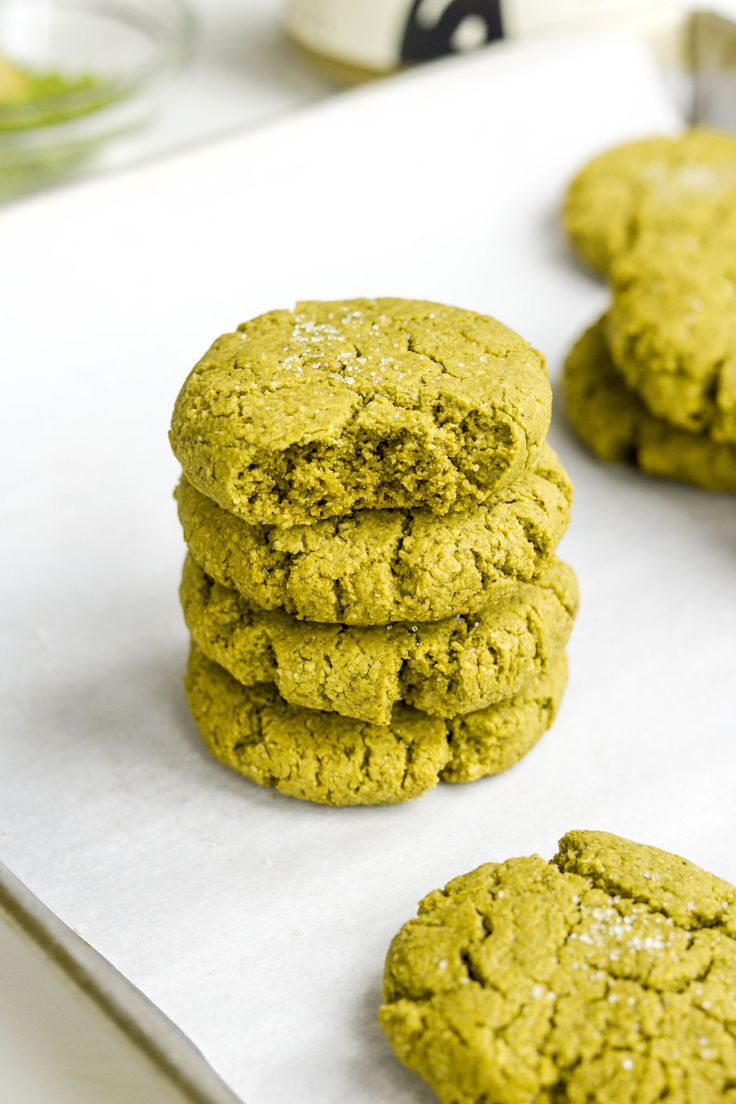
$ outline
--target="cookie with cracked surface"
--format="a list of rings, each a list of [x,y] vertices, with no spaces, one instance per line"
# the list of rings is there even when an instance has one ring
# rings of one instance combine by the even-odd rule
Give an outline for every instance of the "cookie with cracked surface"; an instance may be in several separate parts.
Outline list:
[[[607,319],[607,337],[613,361],[629,387],[636,392],[652,415],[688,432],[709,434],[717,443],[736,444],[736,251],[726,238],[707,248],[696,238],[654,238],[645,235],[638,246],[615,265],[612,273],[614,297]]]
[[[392,942],[386,964],[380,1021],[398,1057],[427,1081],[444,1104],[526,1104],[564,1100],[594,1104],[649,1104],[666,1099],[684,1104],[721,1104],[736,1101],[736,888],[679,857],[604,833],[575,831],[564,836],[550,863],[536,856],[485,865],[428,895]]]
[[[693,484],[708,490],[736,493],[736,446],[715,443],[708,435],[688,433],[652,416],[634,392],[629,390],[614,366],[607,345],[605,319],[601,320],[586,331],[571,350],[565,365],[563,379],[566,413],[579,438],[601,459],[608,462],[632,462],[649,474]]]
[[[216,341],[188,377],[176,401],[169,438],[190,483],[225,509],[254,524],[290,526],[367,509],[427,507],[437,514],[476,506],[519,476],[540,449],[550,423],[551,393],[542,355],[498,321],[473,312],[425,302],[389,298],[338,302],[305,302],[258,317]]]
[[[339,806],[399,803],[419,796],[441,781],[464,782],[505,771],[523,757],[553,723],[565,687],[568,664],[562,651],[539,676],[512,698],[481,711],[449,720],[430,717],[403,705],[395,706],[389,726],[381,726],[287,704],[271,685],[244,686],[192,644],[185,687],[191,712],[208,747],[222,763],[254,782],[304,800]]]
[[[234,588],[255,604],[267,609],[281,608],[303,620],[371,625],[400,620],[430,621],[474,611],[509,598],[520,581],[529,581],[548,565],[568,525],[573,489],[557,455],[545,444],[528,471],[488,503],[464,512],[439,517],[430,511],[360,511],[346,518],[327,519],[314,524],[288,527],[252,525],[224,510],[182,478],[175,494],[185,539],[195,558],[216,581]]]
[[[253,606],[237,592],[213,581],[190,555],[185,564],[180,592],[186,624],[199,647],[245,685],[269,681],[289,703],[381,724],[390,724],[393,706],[401,701],[431,715],[446,717],[472,712],[509,697],[541,672],[545,664],[562,650],[570,634],[578,602],[577,583],[573,570],[557,560],[536,582],[520,585],[512,601],[467,617],[459,616],[436,622],[363,627],[300,622],[281,611],[265,611]]]
[[[584,262],[600,272],[608,273],[613,263],[635,244],[642,231],[667,235],[690,234],[701,240],[720,235],[724,222],[736,220],[736,136],[703,128],[695,128],[677,137],[658,137],[631,142],[601,154],[584,167],[572,181],[565,199],[563,221],[572,245]]]

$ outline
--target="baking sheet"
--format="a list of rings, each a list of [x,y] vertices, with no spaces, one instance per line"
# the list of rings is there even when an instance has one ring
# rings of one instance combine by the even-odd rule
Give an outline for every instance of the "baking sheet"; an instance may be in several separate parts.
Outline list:
[[[679,120],[648,49],[636,35],[569,40],[446,64],[348,96],[262,133],[138,172],[24,204],[0,215],[0,337],[4,375],[2,449],[3,554],[0,856],[31,889],[175,1021],[248,1104],[428,1101],[429,1093],[393,1060],[375,1021],[387,942],[426,891],[483,861],[538,851],[547,857],[570,826],[606,829],[683,853],[736,881],[734,716],[736,511],[732,500],[653,481],[625,469],[600,467],[576,444],[557,411],[552,436],[576,483],[575,517],[562,552],[579,572],[583,604],[571,646],[571,683],[559,721],[537,749],[507,775],[462,787],[444,786],[407,807],[329,811],[251,787],[206,756],[187,714],[180,684],[187,644],[175,595],[183,552],[171,493],[178,472],[165,440],[169,413],[184,374],[215,335],[259,311],[304,297],[388,294],[433,298],[494,313],[546,350],[555,377],[565,348],[606,303],[606,291],[571,262],[556,225],[556,204],[569,174],[596,150],[626,137],[673,128]]]

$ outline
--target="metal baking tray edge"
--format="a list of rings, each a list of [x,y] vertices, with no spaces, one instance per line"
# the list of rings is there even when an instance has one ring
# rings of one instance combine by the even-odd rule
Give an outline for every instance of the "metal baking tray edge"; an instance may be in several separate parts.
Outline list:
[[[179,1093],[188,1104],[240,1104],[239,1100],[215,1073],[187,1037],[152,1003],[104,958],[56,916],[6,867],[0,862],[0,911],[28,937],[34,942],[50,964],[54,964],[96,1007],[99,1012],[116,1026],[133,1045]]]

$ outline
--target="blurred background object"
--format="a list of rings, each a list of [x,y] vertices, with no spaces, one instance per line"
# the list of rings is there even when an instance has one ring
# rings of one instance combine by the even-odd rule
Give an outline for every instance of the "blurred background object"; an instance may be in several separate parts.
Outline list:
[[[191,24],[188,9],[178,0],[7,0],[0,0],[0,199],[7,199],[65,176],[94,161],[112,139],[129,136],[151,118],[165,84],[182,63],[190,46]]]
[[[341,75],[351,79],[392,72],[403,65],[430,60],[444,55],[465,53],[504,38],[512,38],[549,29],[562,24],[593,18],[624,8],[633,9],[630,0],[452,0],[285,0],[285,25],[295,40]]]
[[[124,167],[264,121],[333,93],[338,86],[307,63],[282,31],[281,0],[0,0],[0,202],[70,176]]]
[[[0,201],[70,176],[123,167],[262,122],[337,93],[348,79],[372,77],[448,53],[463,53],[499,38],[512,38],[633,8],[628,0],[333,0],[0,0]],[[653,0],[651,5],[635,4],[636,10],[668,2]]]

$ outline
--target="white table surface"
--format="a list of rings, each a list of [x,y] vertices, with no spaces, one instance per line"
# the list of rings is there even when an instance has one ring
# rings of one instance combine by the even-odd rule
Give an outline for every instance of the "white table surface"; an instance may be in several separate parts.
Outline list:
[[[97,1007],[1,909],[0,912],[0,1098],[11,1104],[153,1104],[186,1104],[184,1097]]]

